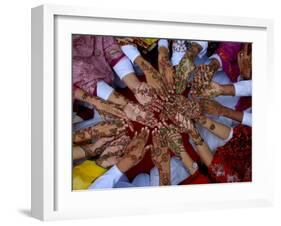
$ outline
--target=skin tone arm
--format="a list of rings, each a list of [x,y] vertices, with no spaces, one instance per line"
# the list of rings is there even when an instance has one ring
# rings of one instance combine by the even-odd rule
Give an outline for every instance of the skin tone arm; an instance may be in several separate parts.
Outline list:
[[[186,121],[185,127],[189,134],[192,140],[196,147],[196,150],[204,164],[208,167],[212,162],[213,158],[213,155],[208,146],[201,137],[198,131],[195,126],[191,120],[187,120],[189,121]]]
[[[222,116],[235,120],[239,122],[242,122],[243,118],[243,112],[237,111],[222,105],[217,102],[213,100],[201,99],[200,102],[203,112],[211,115]]]
[[[163,100],[165,100],[165,97],[168,96],[168,91],[165,86],[162,80],[160,73],[147,61],[140,55],[133,61],[139,66],[144,73],[146,78],[147,83],[153,88],[159,97]]]
[[[198,121],[203,127],[207,129],[214,134],[220,138],[224,140],[228,138],[231,132],[231,128],[223,124],[210,119],[208,117],[204,116],[202,116]]]
[[[180,62],[176,69],[175,80],[175,90],[177,94],[180,94],[186,89],[187,83],[191,74],[195,69],[196,68],[193,62],[201,50],[202,49],[200,45],[196,43],[192,43],[190,48],[189,49],[183,57]]]

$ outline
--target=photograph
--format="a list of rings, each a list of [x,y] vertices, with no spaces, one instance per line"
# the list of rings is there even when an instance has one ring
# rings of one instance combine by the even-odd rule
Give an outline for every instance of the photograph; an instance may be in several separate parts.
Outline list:
[[[252,182],[252,43],[218,40],[170,39],[155,37],[133,37],[105,36],[89,34],[72,34],[72,88],[72,140],[72,172],[72,191],[120,188],[209,184],[230,183]]]

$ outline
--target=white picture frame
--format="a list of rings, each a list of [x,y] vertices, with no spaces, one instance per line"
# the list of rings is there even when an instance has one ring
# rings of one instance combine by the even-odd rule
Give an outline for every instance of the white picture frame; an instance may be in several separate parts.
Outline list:
[[[273,59],[273,24],[272,20],[234,17],[224,17],[175,14],[168,12],[161,12],[117,11],[113,9],[105,9],[49,5],[44,5],[32,9],[32,187],[32,196],[31,209],[32,216],[42,220],[47,220],[96,217],[165,212],[170,212],[217,208],[248,207],[269,205],[273,204],[273,178],[267,176],[267,172],[273,169],[272,162],[273,150],[269,148],[268,140],[266,135],[268,130],[266,123],[270,101],[265,98],[272,92],[270,88],[273,82],[272,63],[269,59]],[[79,33],[129,36],[157,37],[170,38],[186,38],[187,31],[191,31],[187,39],[248,41],[253,43],[253,176],[253,182],[249,183],[176,186],[161,188],[157,187],[103,190],[76,192],[71,192],[71,117],[71,33]]]

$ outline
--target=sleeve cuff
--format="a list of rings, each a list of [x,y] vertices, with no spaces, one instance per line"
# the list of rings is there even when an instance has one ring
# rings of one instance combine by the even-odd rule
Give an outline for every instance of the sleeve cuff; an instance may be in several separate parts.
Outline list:
[[[168,40],[166,39],[160,39],[158,42],[158,50],[160,47],[164,47],[168,49]]]
[[[220,66],[218,70],[219,71],[223,70],[222,69],[222,62],[220,56],[218,54],[214,54],[208,58],[211,60],[212,59],[216,59],[219,63]]]
[[[115,185],[120,179],[124,174],[120,171],[116,165],[112,166],[107,172],[98,178],[93,182],[88,189],[92,189],[107,188],[113,188]]]
[[[201,46],[202,49],[201,50],[198,55],[199,58],[201,58],[207,53],[208,43],[207,41],[191,41],[191,43],[196,43]]]
[[[252,114],[244,111],[243,113],[243,117],[242,124],[245,125],[252,127]]]
[[[178,65],[181,60],[183,57],[185,53],[186,52],[173,52],[171,59],[172,65],[174,66]]]
[[[137,48],[133,45],[123,45],[125,46],[121,46],[121,48],[124,54],[130,59],[133,64],[135,60],[140,54],[140,53]]]
[[[118,61],[118,62],[113,68],[115,72],[121,80],[127,75],[135,72],[134,71],[132,64],[128,58],[124,56],[121,60]]]
[[[109,97],[114,90],[113,88],[108,85],[108,84],[103,81],[99,81],[97,84],[97,96],[105,100],[108,100]]]
[[[246,80],[248,81],[240,81],[236,83],[233,84],[235,89],[235,96],[251,96],[252,94],[252,81],[250,80]]]

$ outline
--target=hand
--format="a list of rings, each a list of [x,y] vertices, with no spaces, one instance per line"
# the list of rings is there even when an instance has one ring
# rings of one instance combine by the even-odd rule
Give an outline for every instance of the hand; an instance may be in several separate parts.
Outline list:
[[[223,87],[219,84],[213,81],[212,80],[209,84],[208,80],[204,76],[203,78],[199,76],[197,77],[195,77],[193,82],[192,84],[192,88],[190,94],[193,96],[197,97],[212,98],[219,96],[223,94]],[[208,84],[205,87],[204,83],[207,81]]]
[[[208,89],[209,87],[215,72],[215,70],[213,66],[209,65],[202,64],[202,65],[197,66],[196,70],[194,72],[195,75],[192,84],[192,91],[200,94],[204,92],[204,90]]]
[[[122,107],[121,106],[111,102],[102,100],[101,98],[95,97],[97,100],[95,105],[94,105],[96,109],[101,115],[105,115],[114,116],[118,118],[125,119],[123,120],[128,120],[125,113],[124,112]]]
[[[133,103],[134,102],[128,102],[128,104],[124,107],[124,111],[128,119],[148,126],[152,128],[156,126],[157,125],[157,121],[154,117],[154,114],[151,112],[144,109],[141,105]]]
[[[191,58],[187,52],[181,60],[176,70],[175,79],[175,90],[177,94],[180,94],[185,91],[187,84],[188,81],[190,76],[195,69],[196,68]]]
[[[156,94],[152,88],[146,83],[145,82],[141,82],[133,91],[138,102],[145,107],[157,112],[161,111],[163,107],[163,104],[161,100],[159,100]]]
[[[223,116],[225,114],[226,108],[224,106],[213,100],[205,99],[200,99],[200,105],[202,109],[203,112],[210,115],[221,116]]]
[[[186,132],[187,132],[195,143],[197,145],[202,144],[203,141],[197,129],[192,121],[192,120],[184,118],[183,118],[179,115],[177,115],[177,119],[182,127],[185,133]],[[201,116],[200,120],[202,118]]]
[[[160,134],[163,138],[165,140],[166,144],[170,150],[174,152],[174,154],[180,157],[182,152],[185,152],[185,149],[183,145],[182,137],[175,127],[171,125],[168,125],[164,123],[162,124],[164,125],[160,124],[159,128]]]
[[[182,117],[190,119],[195,119],[199,117],[202,113],[201,114],[201,109],[199,103],[194,100],[190,100],[185,97],[181,95],[172,95],[174,96],[170,96],[169,100],[165,103],[164,108],[164,112],[173,123],[177,125],[179,122],[175,119],[176,115],[180,114]]]
[[[79,146],[85,151],[85,156],[88,158],[94,157],[101,154],[102,150],[102,149],[105,145],[106,144],[114,139],[114,137],[103,137],[93,144],[88,144]]]
[[[148,85],[153,88],[157,95],[163,100],[165,100],[168,95],[169,94],[167,89],[159,72],[148,62],[141,57],[140,57],[135,60],[136,64],[141,68],[145,75],[146,79]]]
[[[127,146],[130,142],[130,137],[125,135],[124,135],[113,141],[108,145],[107,146],[100,156],[96,161],[96,164],[104,168],[107,168],[113,165],[114,165],[120,160],[124,153]]]
[[[143,158],[145,154],[151,147],[152,146],[149,146],[145,147],[146,144],[149,136],[149,130],[146,126],[144,129],[143,127],[141,131],[138,135],[137,131],[129,144],[126,148],[125,153],[121,160],[117,163],[117,167],[118,167],[120,171],[124,173],[134,166],[138,164]]]
[[[175,85],[174,77],[175,79],[175,71],[168,57],[168,49],[164,48],[160,48],[159,50],[158,59],[158,66],[159,72],[162,76],[163,81],[166,87],[170,93],[174,93]]]
[[[73,142],[76,143],[80,143],[91,140],[92,139],[99,139],[103,137],[110,137],[114,136],[115,137],[126,130],[128,126],[123,120],[113,120],[115,121],[105,122],[101,122],[96,125],[79,131],[73,134]]]
[[[166,145],[165,147],[165,141],[164,143],[163,139],[160,134],[159,130],[156,129],[152,131],[152,137],[153,147],[151,150],[151,158],[155,166],[158,168],[159,172],[160,181],[159,184],[162,185],[170,185],[170,154]]]
[[[241,76],[246,80],[251,79],[252,75],[252,57],[250,48],[251,48],[250,44],[245,44],[243,48],[238,54],[238,64],[240,71]]]

